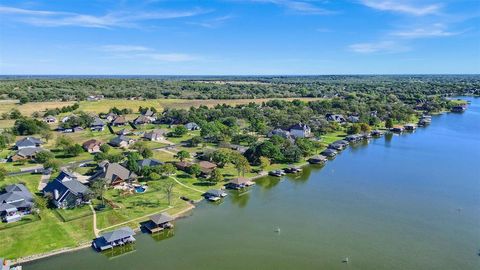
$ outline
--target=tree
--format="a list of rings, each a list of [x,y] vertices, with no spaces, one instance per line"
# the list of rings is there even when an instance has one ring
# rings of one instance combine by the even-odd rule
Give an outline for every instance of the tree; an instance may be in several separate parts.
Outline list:
[[[224,179],[223,175],[220,171],[220,169],[216,168],[212,171],[212,172],[210,176],[207,180],[208,181],[218,183],[218,182],[222,182]]]
[[[43,150],[39,152],[35,155],[35,158],[36,162],[43,164],[52,159],[54,159],[54,154],[51,152],[47,150]]]
[[[43,130],[41,133],[41,137],[46,140],[47,144],[54,136],[53,133],[49,130]]]
[[[48,206],[49,202],[48,197],[43,198],[41,197],[36,196],[34,199],[34,204],[37,209],[42,210],[46,209]]]
[[[6,180],[5,179],[7,174],[7,170],[3,167],[0,167],[0,181]]]
[[[153,153],[151,149],[149,148],[148,147],[145,142],[139,141],[132,146],[132,149],[136,149],[140,155],[144,158],[148,158],[153,156]]]
[[[228,163],[232,160],[232,150],[224,148],[214,151],[211,155],[211,157],[212,161],[216,163],[220,168],[222,168]]]
[[[26,96],[22,96],[19,100],[20,104],[25,104],[29,102],[29,98]]]
[[[267,158],[262,156],[259,159],[260,163],[260,167],[263,171],[264,170],[270,165],[270,160]]]
[[[83,152],[83,150],[82,146],[78,144],[75,144],[68,147],[64,150],[66,155],[68,152],[68,155],[75,157],[79,155],[79,154]]]
[[[302,151],[302,155],[305,157],[313,155],[315,152],[315,146],[312,141],[306,138],[299,138],[296,140],[296,144],[301,151]]]
[[[103,153],[108,153],[110,151],[111,147],[107,144],[102,144],[100,147],[100,151]]]
[[[152,180],[159,180],[161,177],[162,176],[155,172],[150,172],[149,174],[149,178]]]
[[[185,150],[182,150],[178,152],[177,153],[174,157],[178,159],[182,162],[186,159],[191,157],[189,152]]]
[[[244,176],[246,172],[250,171],[251,169],[251,167],[248,161],[245,157],[241,155],[237,155],[232,161],[233,162],[239,176],[241,173],[243,177]]]
[[[130,170],[136,173],[137,173],[141,170],[140,169],[138,162],[141,158],[139,153],[135,152],[130,152],[127,154],[127,158],[126,167]]]
[[[285,162],[294,163],[300,161],[303,155],[302,151],[301,150],[298,146],[294,145],[288,146],[290,147],[285,148],[283,152],[284,152]]]
[[[189,141],[188,139],[188,146],[193,147],[195,147],[202,143],[203,141],[202,137],[198,136],[196,136],[192,137]]]
[[[71,137],[64,135],[62,135],[58,137],[56,141],[56,147],[61,149],[65,152],[67,152],[68,148],[75,144],[75,143]]]
[[[201,169],[199,165],[198,164],[194,164],[192,165],[188,168],[188,172],[191,176],[196,177],[198,177],[201,173]]]
[[[44,122],[40,121],[39,120],[25,117],[21,117],[16,120],[14,124],[13,131],[15,135],[28,135],[39,134],[41,131],[49,129],[48,125]]]
[[[58,160],[54,159],[51,159],[47,161],[43,164],[44,166],[44,168],[48,169],[48,168],[55,172],[59,171],[60,167],[60,162]]]
[[[365,123],[361,123],[360,126],[361,132],[365,133],[369,133],[371,131],[371,127],[369,125]]]
[[[170,163],[166,163],[159,166],[158,165],[160,174],[164,176],[168,176],[172,175],[176,173],[176,169],[174,165]]]
[[[102,205],[104,205],[104,192],[106,188],[107,183],[106,179],[100,178],[101,179],[96,179],[91,185],[91,189],[95,197],[102,200]]]
[[[176,126],[173,132],[173,135],[177,137],[180,137],[188,133],[188,129],[184,126],[183,125],[180,125]]]
[[[166,194],[169,205],[173,204],[172,203],[172,199],[174,191],[175,184],[176,184],[174,180],[169,178],[167,179],[164,180],[166,181],[162,181],[162,188]]]
[[[385,123],[385,127],[388,128],[392,128],[393,126],[393,122],[392,118],[388,118]]]

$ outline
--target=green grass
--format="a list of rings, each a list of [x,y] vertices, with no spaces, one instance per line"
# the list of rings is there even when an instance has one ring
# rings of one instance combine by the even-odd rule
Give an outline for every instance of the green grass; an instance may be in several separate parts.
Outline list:
[[[85,206],[78,207],[71,209],[55,209],[55,210],[61,219],[66,222],[85,217],[92,215],[92,211],[88,205],[83,205]]]

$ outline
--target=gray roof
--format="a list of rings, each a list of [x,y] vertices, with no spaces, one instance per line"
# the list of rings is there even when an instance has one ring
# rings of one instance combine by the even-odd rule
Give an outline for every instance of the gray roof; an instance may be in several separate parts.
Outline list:
[[[152,130],[154,131],[147,132],[144,134],[144,138],[149,139],[151,139],[155,137],[163,136],[166,132],[165,130]]]
[[[17,207],[30,207],[33,203],[33,196],[26,187],[22,184],[12,184],[14,185],[9,185],[5,187],[5,193],[0,194],[0,205],[8,204]],[[12,207],[10,206],[2,206],[5,207]]]
[[[302,123],[298,123],[294,125],[289,128],[289,130],[300,130],[305,131],[310,129],[311,128],[307,125]]]
[[[103,126],[106,124],[98,117],[96,117],[92,123],[91,126]]]
[[[110,182],[116,179],[117,177],[123,180],[126,180],[137,177],[137,175],[121,165],[117,163],[109,163],[104,166],[101,171],[90,178],[92,180],[99,178],[103,178]]]
[[[28,157],[32,156],[37,153],[44,150],[44,149],[39,147],[36,147],[32,148],[23,148],[17,151],[16,154],[17,155],[24,157]]]
[[[116,230],[102,234],[101,237],[103,237],[108,243],[112,242],[129,237],[135,235],[135,233],[131,228],[127,227],[123,227]]]
[[[209,190],[204,194],[216,196],[219,197],[223,196],[221,195],[226,195],[224,194],[226,193],[221,190],[215,189],[211,189],[213,190]]]
[[[117,146],[121,144],[124,141],[128,142],[133,139],[130,138],[122,135],[121,135],[119,136],[118,136],[114,138],[110,141],[110,144]]]
[[[42,144],[41,140],[37,138],[33,137],[26,137],[16,142],[15,145],[17,147],[35,147],[38,145]]]
[[[150,217],[150,220],[156,224],[158,225],[161,224],[173,221],[174,219],[173,217],[165,213],[161,213],[161,214],[154,215]]]
[[[141,167],[148,167],[161,165],[164,163],[160,161],[155,159],[143,159],[138,161],[138,165]]]

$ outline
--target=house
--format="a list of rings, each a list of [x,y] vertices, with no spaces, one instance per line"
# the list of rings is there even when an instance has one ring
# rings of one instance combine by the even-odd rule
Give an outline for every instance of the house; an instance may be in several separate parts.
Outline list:
[[[402,126],[396,125],[398,126],[395,126],[391,128],[390,129],[391,132],[400,133],[404,131],[406,129]]]
[[[103,234],[97,238],[92,242],[92,246],[98,251],[102,251],[113,248],[117,246],[122,246],[131,243],[136,242],[134,237],[135,233],[131,228],[127,227],[122,227],[120,228]]]
[[[135,142],[135,140],[131,138],[121,135],[116,137],[109,142],[109,144],[115,147],[119,147],[126,148]]]
[[[43,118],[44,122],[51,124],[52,123],[56,123],[57,121],[58,120],[54,117],[50,115]]]
[[[12,162],[15,162],[21,160],[31,160],[35,159],[36,154],[45,149],[38,147],[34,147],[36,148],[23,148],[19,150],[12,156],[8,159]]]
[[[54,180],[48,183],[42,191],[44,195],[51,194],[52,196],[51,200],[57,208],[71,208],[88,203],[89,201],[89,195],[91,192],[87,187],[77,180],[77,177],[71,173],[64,170],[62,170],[59,176]]]
[[[198,164],[200,167],[202,174],[207,175],[211,174],[211,173],[217,166],[216,164],[208,161],[200,161]]]
[[[133,133],[129,130],[125,129],[121,129],[120,131],[116,132],[117,135],[121,135],[125,136],[130,134]]]
[[[217,201],[227,196],[227,192],[226,194],[224,191],[216,189],[211,189],[213,190],[209,190],[202,195],[208,200],[211,201]]]
[[[15,143],[15,149],[19,150],[21,149],[30,148],[34,148],[39,147],[42,143],[40,139],[33,137],[26,137],[20,140]]]
[[[176,166],[178,170],[185,171],[185,172],[187,171],[189,167],[193,165],[193,163],[184,161],[179,161],[181,162],[176,162],[175,165]]]
[[[152,119],[144,115],[141,115],[139,116],[133,121],[135,125],[139,125],[148,124],[152,122]]]
[[[150,216],[150,220],[143,225],[150,233],[154,233],[157,232],[165,230],[163,229],[168,229],[173,228],[173,224],[171,223],[174,219],[173,217],[165,213],[161,213],[156,215]]]
[[[242,177],[238,177],[231,180],[225,185],[227,188],[239,190],[250,186],[255,185],[255,183],[251,181],[247,178]]]
[[[286,139],[292,138],[291,137],[290,132],[279,128],[278,128],[271,131],[266,135],[269,137],[271,137],[275,135],[282,137]]]
[[[360,121],[359,116],[352,115],[347,117],[347,121],[351,123],[358,123]]]
[[[321,155],[328,157],[335,157],[337,155],[337,151],[336,151],[332,149],[327,149],[323,151],[322,150]]]
[[[188,122],[190,123],[185,124],[185,126],[188,130],[192,131],[196,130],[200,130],[200,126],[197,124],[193,122]]]
[[[339,140],[332,142],[327,148],[339,151],[337,150],[342,150],[346,148],[349,144],[349,142],[345,140]]]
[[[68,121],[72,118],[76,116],[74,115],[68,115],[70,116],[66,116],[61,119],[61,121],[62,123],[66,123]]]
[[[117,117],[118,117],[118,115],[112,112],[109,113],[105,115],[104,114],[104,119],[108,120],[106,121],[110,123]]]
[[[149,118],[152,122],[156,120],[156,113],[150,109],[148,109],[142,113],[142,115]]]
[[[116,116],[111,123],[112,126],[122,126],[126,124],[127,122],[124,116]]]
[[[95,139],[91,139],[83,143],[82,146],[84,150],[90,153],[95,153],[100,152],[100,147],[103,143]]]
[[[466,104],[462,104],[462,105],[453,106],[451,110],[452,112],[461,113],[465,111],[466,111],[467,107],[467,105]]]
[[[340,114],[327,114],[326,117],[327,121],[331,122],[344,123],[346,122],[346,120],[344,116]]]
[[[413,131],[418,127],[414,124],[410,124],[412,123],[404,125],[405,130],[409,131]]]
[[[113,186],[121,183],[125,181],[129,181],[134,179],[138,176],[135,173],[129,170],[118,163],[106,163],[101,165],[97,173],[90,177],[89,182],[93,182],[97,179],[105,179],[107,182],[107,184]]]
[[[90,129],[93,131],[103,131],[105,126],[105,124],[99,117],[95,117],[94,120],[90,126]]]
[[[327,158],[325,156],[321,155],[317,155],[315,156],[314,156],[308,159],[308,162],[311,164],[322,164],[326,162],[327,160]]]
[[[289,128],[290,135],[295,138],[306,138],[311,137],[312,133],[311,134],[311,129],[308,125],[301,123],[299,123],[294,125]]]
[[[104,99],[104,95],[91,95],[87,97],[87,101],[98,101]]]
[[[138,164],[140,168],[147,167],[151,167],[158,166],[164,164],[164,163],[158,160],[154,159],[143,159],[138,161]]]
[[[143,138],[150,141],[160,141],[165,139],[164,133],[165,135],[166,131],[162,130],[152,130],[154,131],[146,132],[143,137]]]
[[[30,214],[33,206],[34,206],[34,202],[32,194],[29,191],[23,184],[13,184],[5,187],[4,191],[0,195],[0,217],[3,222],[14,222],[19,220],[25,215]]]

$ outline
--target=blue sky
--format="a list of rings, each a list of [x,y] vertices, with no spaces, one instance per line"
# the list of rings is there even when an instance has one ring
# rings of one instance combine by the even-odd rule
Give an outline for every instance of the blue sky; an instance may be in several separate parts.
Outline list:
[[[197,1],[135,0],[72,0],[16,1],[0,0],[0,74],[84,74],[207,75],[318,74],[349,74],[480,73],[480,1],[474,0],[330,0],[207,0]]]

